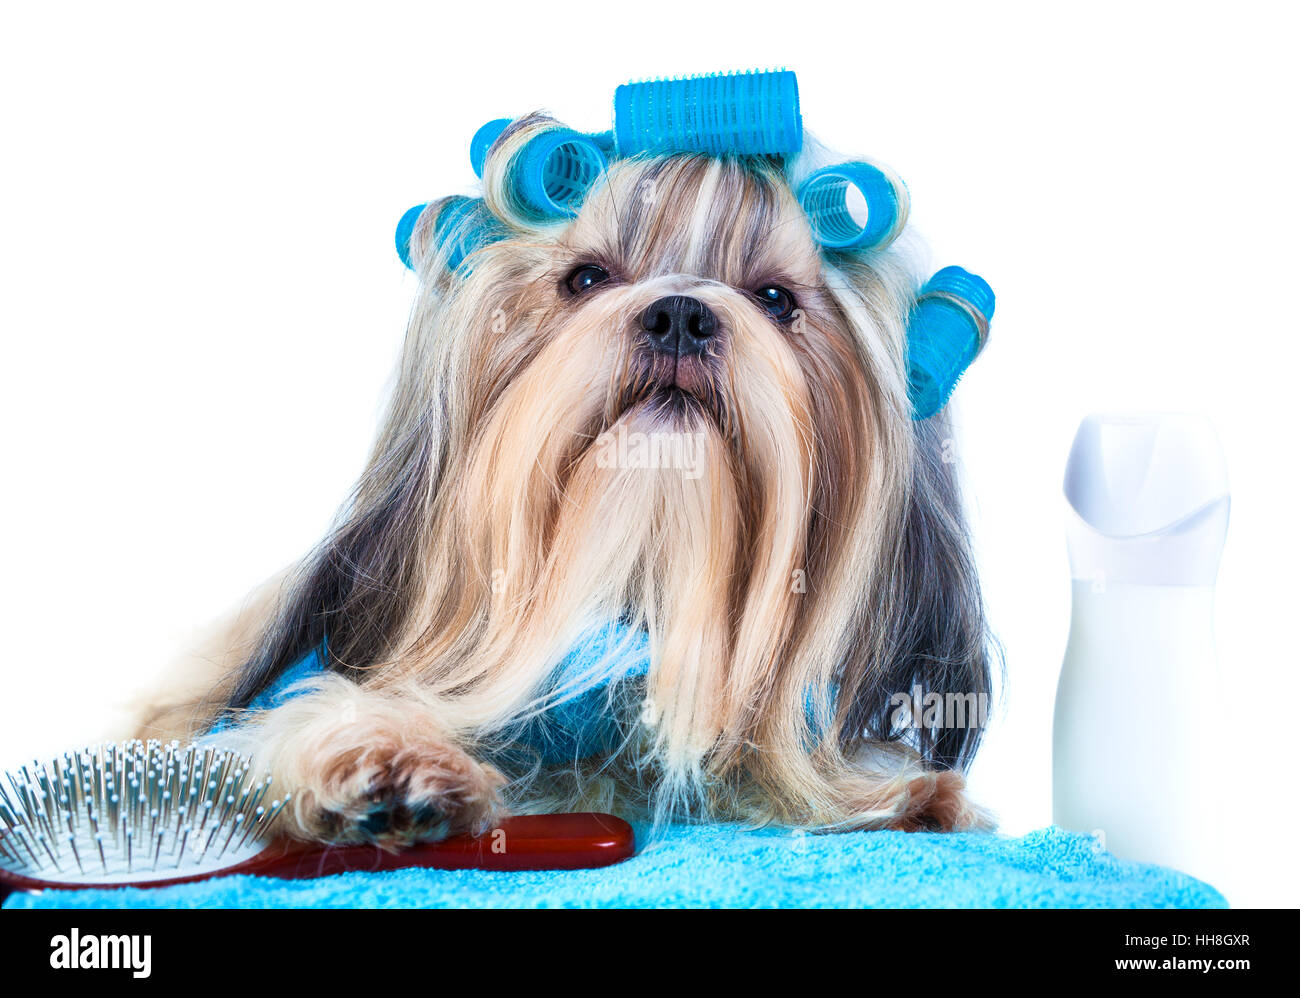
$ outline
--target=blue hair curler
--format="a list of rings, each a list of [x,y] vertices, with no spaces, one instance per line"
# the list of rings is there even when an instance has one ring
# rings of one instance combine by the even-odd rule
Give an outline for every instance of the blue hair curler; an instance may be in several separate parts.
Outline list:
[[[821,245],[831,249],[858,250],[881,248],[894,240],[905,225],[909,208],[909,198],[902,182],[875,166],[862,162],[851,162],[823,168],[809,175],[800,186],[797,197],[808,217],[815,237]],[[856,214],[849,200],[855,193],[862,199]]]
[[[940,411],[947,402],[960,378],[985,345],[995,305],[995,296],[990,286],[982,278],[952,265],[936,272],[922,288],[908,321],[908,369],[909,395],[915,420],[926,419]]]
[[[525,214],[541,220],[574,216],[589,186],[606,168],[605,152],[596,138],[562,127],[548,128],[532,137],[510,162],[510,173],[513,191]],[[491,120],[477,130],[470,143],[471,166],[481,179],[488,150],[512,122],[503,118]]]
[[[401,217],[397,225],[395,233],[395,244],[397,253],[403,264],[409,269],[414,269],[410,259],[410,241],[416,225],[427,206],[427,202],[414,206],[407,210]]]
[[[606,158],[619,158],[646,152],[793,156],[802,148],[803,131],[796,76],[790,71],[761,72],[723,73],[629,83],[615,89],[613,130],[585,136]],[[475,133],[470,146],[471,166],[481,179],[488,149],[512,122],[503,117],[488,122]]]
[[[467,257],[487,245],[505,237],[506,233],[503,227],[487,208],[482,199],[462,196],[454,196],[443,200],[433,224],[433,239],[437,252],[445,254],[445,264],[448,270],[456,270]],[[417,223],[429,205],[422,204],[413,207],[403,214],[396,229],[395,241],[398,254],[404,265],[414,270],[410,255],[410,241]]]
[[[470,162],[475,175],[481,179],[488,149],[512,122],[510,118],[499,118],[486,123],[477,130],[471,140],[470,147]]]
[[[620,158],[645,152],[662,153],[695,152],[713,155],[795,155],[802,147],[803,131],[796,77],[790,70],[702,75],[679,79],[645,81],[622,85],[615,90],[613,144]]]
[[[512,161],[511,168],[517,199],[540,219],[573,217],[589,187],[606,168],[606,159],[600,148],[590,137],[565,128],[554,128],[542,132],[530,140]]]

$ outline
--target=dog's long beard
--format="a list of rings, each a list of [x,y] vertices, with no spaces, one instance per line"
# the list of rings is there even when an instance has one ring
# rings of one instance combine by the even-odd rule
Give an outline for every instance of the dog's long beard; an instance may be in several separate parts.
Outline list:
[[[807,537],[813,457],[808,387],[778,331],[766,323],[750,323],[734,344],[714,402],[627,387],[629,357],[616,341],[595,357],[578,330],[566,330],[505,390],[455,481],[456,491],[431,540],[427,606],[436,608],[412,636],[422,660],[436,663],[430,693],[456,698],[458,723],[480,740],[543,708],[558,693],[548,681],[562,657],[594,627],[619,619],[649,634],[651,666],[639,719],[665,787],[699,787],[761,741],[806,742],[804,698],[809,677],[779,660],[795,626]],[[612,663],[598,662],[570,683],[595,682]],[[786,719],[785,729],[773,734],[772,718]]]

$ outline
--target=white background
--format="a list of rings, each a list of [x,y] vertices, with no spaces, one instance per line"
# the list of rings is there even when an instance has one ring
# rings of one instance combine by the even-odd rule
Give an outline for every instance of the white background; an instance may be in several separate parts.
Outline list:
[[[888,161],[910,184],[914,227],[930,241],[935,266],[956,262],[987,276],[999,295],[991,345],[958,391],[973,516],[993,623],[1007,650],[1007,696],[972,775],[975,791],[1015,834],[1050,823],[1050,715],[1069,614],[1060,478],[1076,422],[1093,409],[1202,410],[1214,418],[1228,455],[1234,502],[1219,591],[1216,629],[1230,697],[1208,738],[1220,745],[1231,778],[1213,789],[1236,825],[1219,884],[1236,904],[1295,904],[1297,559],[1294,393],[1298,363],[1295,23],[1283,5],[1088,4],[1069,14],[1051,5],[780,4],[270,5],[7,5],[0,28],[0,378],[0,520],[5,535],[0,591],[0,758],[27,757],[94,737],[202,623],[319,539],[362,464],[415,287],[392,250],[392,226],[409,204],[469,189],[468,138],[485,119],[545,107],[582,130],[607,129],[612,88],[628,78],[781,65],[798,71],[806,124],[831,147]]]

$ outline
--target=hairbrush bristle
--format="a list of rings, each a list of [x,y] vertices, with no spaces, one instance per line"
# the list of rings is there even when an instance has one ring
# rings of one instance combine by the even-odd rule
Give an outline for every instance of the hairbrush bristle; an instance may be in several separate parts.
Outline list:
[[[45,764],[37,761],[6,772],[0,783],[0,869],[31,878],[99,883],[153,880],[226,867],[262,850],[269,827],[289,799],[267,801],[271,784],[270,774],[255,776],[251,757],[213,745],[134,740],[69,751]]]

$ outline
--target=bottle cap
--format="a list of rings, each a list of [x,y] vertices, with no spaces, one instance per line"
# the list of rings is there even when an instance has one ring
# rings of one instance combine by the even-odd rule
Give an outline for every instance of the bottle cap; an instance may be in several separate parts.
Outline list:
[[[1072,447],[1065,474],[1065,495],[1073,511],[1069,533],[1072,574],[1080,580],[1168,585],[1213,585],[1226,532],[1230,501],[1226,465],[1217,434],[1207,417],[1194,414],[1093,413],[1082,421]]]

